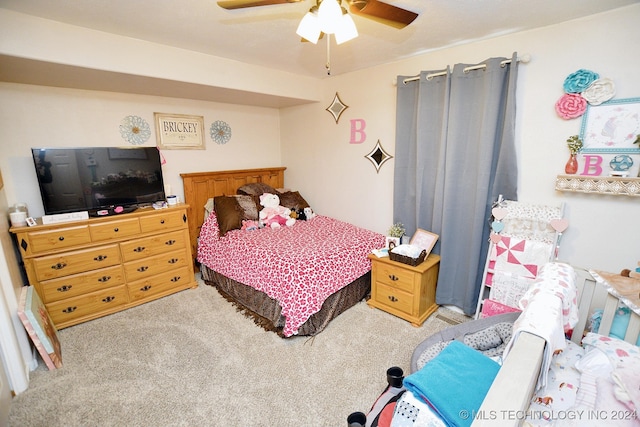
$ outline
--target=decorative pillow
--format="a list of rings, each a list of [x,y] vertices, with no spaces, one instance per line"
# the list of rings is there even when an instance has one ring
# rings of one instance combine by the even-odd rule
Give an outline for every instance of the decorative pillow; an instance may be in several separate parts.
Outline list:
[[[259,196],[264,193],[268,193],[277,194],[276,190],[268,184],[262,183],[248,183],[238,188],[236,192],[239,195],[246,195]]]
[[[477,332],[465,335],[463,339],[463,343],[474,349],[482,351],[497,347],[503,342],[502,339],[495,329],[490,327]]]
[[[310,206],[306,200],[302,197],[298,191],[288,191],[281,193],[277,193],[280,199],[280,205],[293,210],[303,209]]]
[[[243,220],[258,220],[258,211],[257,206],[253,197],[245,195],[235,195],[233,196],[218,196],[214,198],[214,208],[217,218],[221,237],[224,236],[228,231],[241,228]]]
[[[420,354],[417,364],[418,369],[422,369],[428,362],[434,358],[447,346],[453,342],[452,340],[450,341],[441,341],[434,344],[426,349]]]

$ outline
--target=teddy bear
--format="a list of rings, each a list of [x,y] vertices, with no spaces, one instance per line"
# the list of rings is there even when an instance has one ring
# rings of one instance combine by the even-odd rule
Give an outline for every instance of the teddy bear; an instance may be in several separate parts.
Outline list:
[[[260,223],[264,226],[268,226],[272,228],[278,228],[282,226],[292,226],[296,221],[296,219],[290,216],[291,210],[283,206],[280,206],[280,200],[277,195],[269,193],[264,193],[259,197],[260,205],[264,207],[259,213]]]

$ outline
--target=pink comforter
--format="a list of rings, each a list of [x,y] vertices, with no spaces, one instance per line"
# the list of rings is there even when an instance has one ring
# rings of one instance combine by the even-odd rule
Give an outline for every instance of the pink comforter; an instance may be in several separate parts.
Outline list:
[[[367,256],[372,249],[384,247],[385,239],[383,235],[331,218],[319,215],[309,221],[297,221],[293,226],[276,229],[266,228],[252,231],[234,230],[227,232],[225,236],[219,238],[216,214],[212,213],[202,226],[198,248],[198,261],[221,274],[263,292],[279,302],[286,320],[283,332],[285,336],[295,335],[302,324],[312,315],[320,310],[326,298],[369,271],[372,266]]]

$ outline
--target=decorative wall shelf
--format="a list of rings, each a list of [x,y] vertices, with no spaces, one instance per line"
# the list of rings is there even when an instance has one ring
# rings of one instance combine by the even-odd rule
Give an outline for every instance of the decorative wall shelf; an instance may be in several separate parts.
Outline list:
[[[640,196],[640,178],[622,177],[595,177],[575,175],[558,175],[556,181],[555,189],[559,191],[605,194],[613,195]]]

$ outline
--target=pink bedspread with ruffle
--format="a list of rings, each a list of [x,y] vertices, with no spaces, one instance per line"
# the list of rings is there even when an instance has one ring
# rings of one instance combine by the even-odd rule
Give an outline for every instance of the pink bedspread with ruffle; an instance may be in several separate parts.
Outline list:
[[[369,271],[372,265],[367,256],[373,249],[385,247],[385,236],[332,218],[319,215],[309,221],[297,221],[293,226],[276,229],[266,228],[251,231],[233,230],[219,237],[216,215],[212,212],[201,228],[198,250],[198,261],[221,274],[263,292],[279,302],[286,320],[283,332],[285,336],[295,335],[302,324],[312,315],[320,310],[326,298]]]

